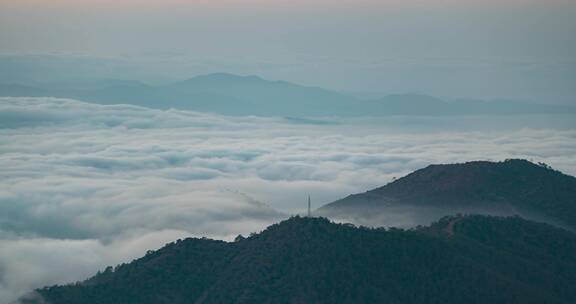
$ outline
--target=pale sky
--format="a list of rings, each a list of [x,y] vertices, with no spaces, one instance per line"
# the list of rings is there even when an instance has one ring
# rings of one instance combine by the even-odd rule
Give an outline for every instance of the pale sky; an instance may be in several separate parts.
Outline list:
[[[154,1],[150,0],[0,0],[0,54],[51,53],[128,58],[168,78],[179,78],[207,72],[229,72],[248,74],[347,91],[398,93],[408,91],[454,97],[527,99],[543,102],[571,102],[576,94],[576,0],[539,1],[535,0],[474,1],[458,0],[405,0],[401,1],[349,0],[276,1],[248,0],[189,1],[181,0]]]

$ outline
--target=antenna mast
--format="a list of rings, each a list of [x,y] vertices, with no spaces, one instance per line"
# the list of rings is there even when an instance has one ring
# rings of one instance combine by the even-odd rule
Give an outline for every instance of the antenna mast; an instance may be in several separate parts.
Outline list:
[[[311,202],[310,195],[308,195],[308,212],[307,216],[310,217],[311,217]]]

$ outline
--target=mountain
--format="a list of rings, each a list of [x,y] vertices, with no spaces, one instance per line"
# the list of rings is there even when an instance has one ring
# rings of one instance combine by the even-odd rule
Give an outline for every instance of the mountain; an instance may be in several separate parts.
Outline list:
[[[574,113],[576,109],[572,107],[564,105],[550,105],[534,104],[503,100],[494,101],[472,100],[458,100],[450,102],[431,96],[419,94],[393,94],[375,101],[376,108],[378,113],[385,113],[388,115],[429,115],[436,116],[459,115],[502,115],[525,114],[547,114]]]
[[[26,298],[22,303],[90,304],[235,303],[472,303],[570,303],[576,296],[576,255],[576,235],[548,225],[531,222],[516,217],[504,218],[477,216],[445,218],[431,226],[415,230],[358,228],[348,224],[334,224],[323,218],[306,218],[294,217],[247,238],[239,237],[232,243],[206,239],[191,239],[179,240],[130,263],[108,268],[104,271],[85,281],[69,285],[48,287],[37,290],[35,296]]]
[[[107,82],[103,81],[90,85],[84,83],[79,87],[58,85],[40,89],[28,86],[12,85],[0,86],[0,96],[39,96],[39,92],[52,97],[72,98],[102,104],[114,104],[123,103],[159,109],[166,109],[170,108],[235,115],[310,116],[351,115],[355,113],[359,114],[357,99],[319,88],[302,86],[283,81],[268,81],[256,76],[241,76],[224,73],[216,73],[196,77],[183,81],[161,86],[152,86],[136,82],[124,81]]]
[[[51,96],[52,92],[50,90],[39,88],[33,86],[17,84],[0,84],[0,95],[5,96],[24,97],[22,96],[31,97],[42,97]]]
[[[431,96],[415,94],[390,95],[378,100],[364,100],[321,88],[303,86],[283,81],[269,81],[256,76],[242,76],[225,73],[215,73],[193,77],[187,80],[165,85],[152,86],[135,81],[123,80],[81,81],[76,83],[43,85],[0,84],[0,96],[23,97],[39,97],[43,96],[69,98],[103,104],[129,104],[158,109],[167,109],[171,108],[234,115],[286,116],[290,117],[353,116],[420,115],[482,115],[505,114],[543,114],[576,113],[576,107],[557,105],[542,105],[518,103],[502,101],[498,102],[470,101],[448,102]]]
[[[268,81],[256,76],[240,76],[223,73],[198,76],[185,81],[176,83],[163,89],[177,96],[186,96],[188,100],[199,100],[202,96],[207,100],[216,99],[221,100],[222,104],[218,106],[211,105],[200,109],[202,110],[210,110],[221,113],[230,114],[248,114],[294,116],[324,116],[344,113],[348,111],[353,111],[356,105],[356,100],[344,95],[319,88],[302,86],[283,81]]]
[[[450,107],[451,105],[443,100],[435,97],[419,94],[393,94],[375,101],[381,111],[387,110],[385,111],[392,115],[443,115],[451,113]]]
[[[576,178],[557,171],[543,164],[535,164],[525,160],[512,159],[501,162],[476,161],[459,164],[431,165],[392,182],[382,187],[359,194],[355,194],[326,205],[317,210],[316,214],[338,219],[350,220],[367,225],[412,226],[429,223],[445,215],[464,213],[503,215],[518,215],[572,229],[576,229]]]

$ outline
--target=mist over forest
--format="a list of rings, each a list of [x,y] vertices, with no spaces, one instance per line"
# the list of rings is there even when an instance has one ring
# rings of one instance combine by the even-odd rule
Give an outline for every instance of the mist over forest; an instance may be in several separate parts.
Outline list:
[[[278,303],[284,301],[315,303],[433,303],[460,303],[569,302],[576,276],[574,260],[576,143],[576,2],[567,0],[407,1],[338,0],[282,1],[236,0],[194,1],[108,0],[6,0],[0,2],[0,232],[0,303],[36,304],[115,303],[220,303]],[[373,272],[374,257],[389,257],[392,264]],[[326,285],[301,285],[308,270]],[[462,284],[453,295],[442,290],[451,284]],[[331,252],[316,250],[315,243]]]

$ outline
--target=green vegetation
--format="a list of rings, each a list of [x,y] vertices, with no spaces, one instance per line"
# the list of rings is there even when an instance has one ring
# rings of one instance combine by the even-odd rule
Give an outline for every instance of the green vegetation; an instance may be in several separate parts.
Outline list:
[[[384,186],[364,193],[352,195],[320,208],[320,214],[342,214],[358,212],[374,214],[390,212],[389,207],[400,206],[408,206],[412,212],[417,213],[419,207],[443,208],[445,215],[462,213],[511,215],[515,214],[561,226],[576,229],[576,178],[559,172],[542,163],[536,164],[522,159],[512,159],[501,162],[475,161],[459,164],[431,165],[392,182]]]
[[[71,285],[48,287],[38,291],[49,304],[66,304],[229,303],[506,303],[573,303],[576,296],[576,235],[548,225],[531,222],[516,217],[506,218],[479,216],[446,217],[431,226],[410,230],[356,227],[349,224],[334,224],[323,218],[293,218],[271,226],[261,233],[229,243],[205,239],[187,239],[174,242],[131,263],[108,269],[87,281]]]

